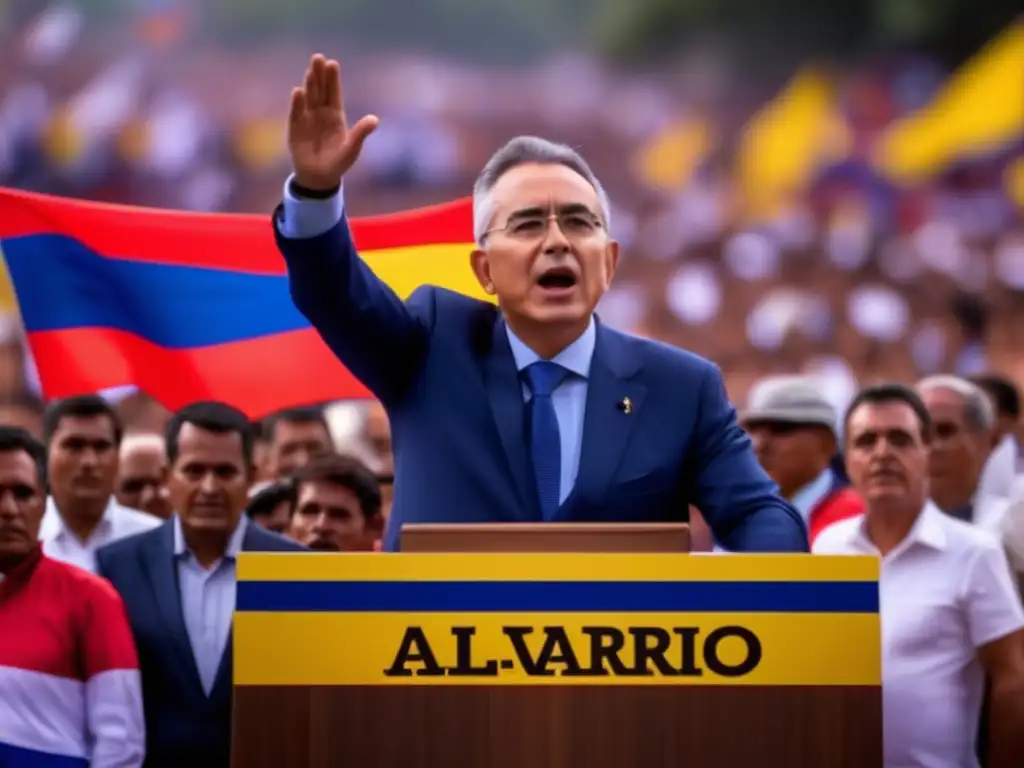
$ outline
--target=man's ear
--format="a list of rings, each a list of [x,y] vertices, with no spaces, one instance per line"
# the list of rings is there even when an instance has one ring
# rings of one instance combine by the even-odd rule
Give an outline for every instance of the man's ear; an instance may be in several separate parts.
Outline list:
[[[479,283],[487,295],[494,295],[495,290],[490,271],[489,258],[487,253],[479,248],[475,248],[470,255],[470,266]]]
[[[618,242],[614,240],[610,240],[606,245],[606,263],[607,285],[610,286],[615,274],[619,260],[620,252],[620,246]]]

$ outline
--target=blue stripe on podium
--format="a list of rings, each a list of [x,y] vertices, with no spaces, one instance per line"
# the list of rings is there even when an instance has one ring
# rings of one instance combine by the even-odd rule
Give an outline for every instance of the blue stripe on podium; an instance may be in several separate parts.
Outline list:
[[[878,583],[873,581],[819,582],[719,582],[667,581],[651,582],[417,581],[239,581],[237,588],[237,610],[255,612],[352,612],[507,613],[511,612],[664,613],[741,613],[746,612],[877,613],[879,609]]]

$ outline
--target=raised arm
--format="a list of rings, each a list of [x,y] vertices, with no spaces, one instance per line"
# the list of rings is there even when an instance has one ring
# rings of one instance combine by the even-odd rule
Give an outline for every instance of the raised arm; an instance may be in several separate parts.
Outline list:
[[[735,410],[729,402],[718,368],[708,367],[701,387],[694,473],[696,504],[720,545],[727,550],[741,552],[808,552],[808,541],[806,527],[798,512],[779,495],[777,488],[758,463],[749,438],[738,423]]]
[[[341,187],[343,177],[357,159],[364,141],[377,126],[377,117],[367,115],[349,128],[345,114],[338,62],[313,56],[303,86],[293,89],[289,114],[288,143],[294,172],[285,185],[284,202],[273,217],[277,244],[287,263],[292,299],[344,365],[385,402],[397,398],[407,388],[425,355],[428,333],[425,321],[411,312],[406,305],[358,256],[345,216]]]

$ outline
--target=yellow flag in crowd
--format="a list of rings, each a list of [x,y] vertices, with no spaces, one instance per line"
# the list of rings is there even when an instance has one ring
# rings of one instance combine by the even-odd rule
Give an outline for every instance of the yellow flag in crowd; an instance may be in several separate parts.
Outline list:
[[[755,220],[771,216],[776,206],[807,186],[828,156],[842,154],[845,143],[842,123],[837,118],[834,91],[828,77],[812,68],[799,73],[780,94],[754,116],[744,128],[739,142],[736,171],[738,183],[745,201],[747,215]]]
[[[685,188],[706,156],[711,146],[711,130],[705,121],[697,119],[675,121],[642,147],[634,160],[634,166],[637,174],[648,186],[668,191],[676,191]]]
[[[914,182],[940,171],[957,160],[1006,148],[1024,137],[1024,20],[1012,25],[955,73],[928,106],[892,125],[883,137],[878,148],[877,163],[884,173],[898,182]]]

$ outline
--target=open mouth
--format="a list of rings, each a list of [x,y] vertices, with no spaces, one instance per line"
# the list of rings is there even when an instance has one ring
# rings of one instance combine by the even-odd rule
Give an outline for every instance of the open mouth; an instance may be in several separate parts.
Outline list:
[[[870,473],[870,478],[874,480],[885,481],[893,481],[898,482],[902,480],[902,475],[897,471],[889,469],[884,469],[880,470],[877,470]]]
[[[576,275],[570,267],[555,267],[544,272],[538,280],[538,285],[545,290],[556,291],[563,291],[573,288],[578,282]]]

